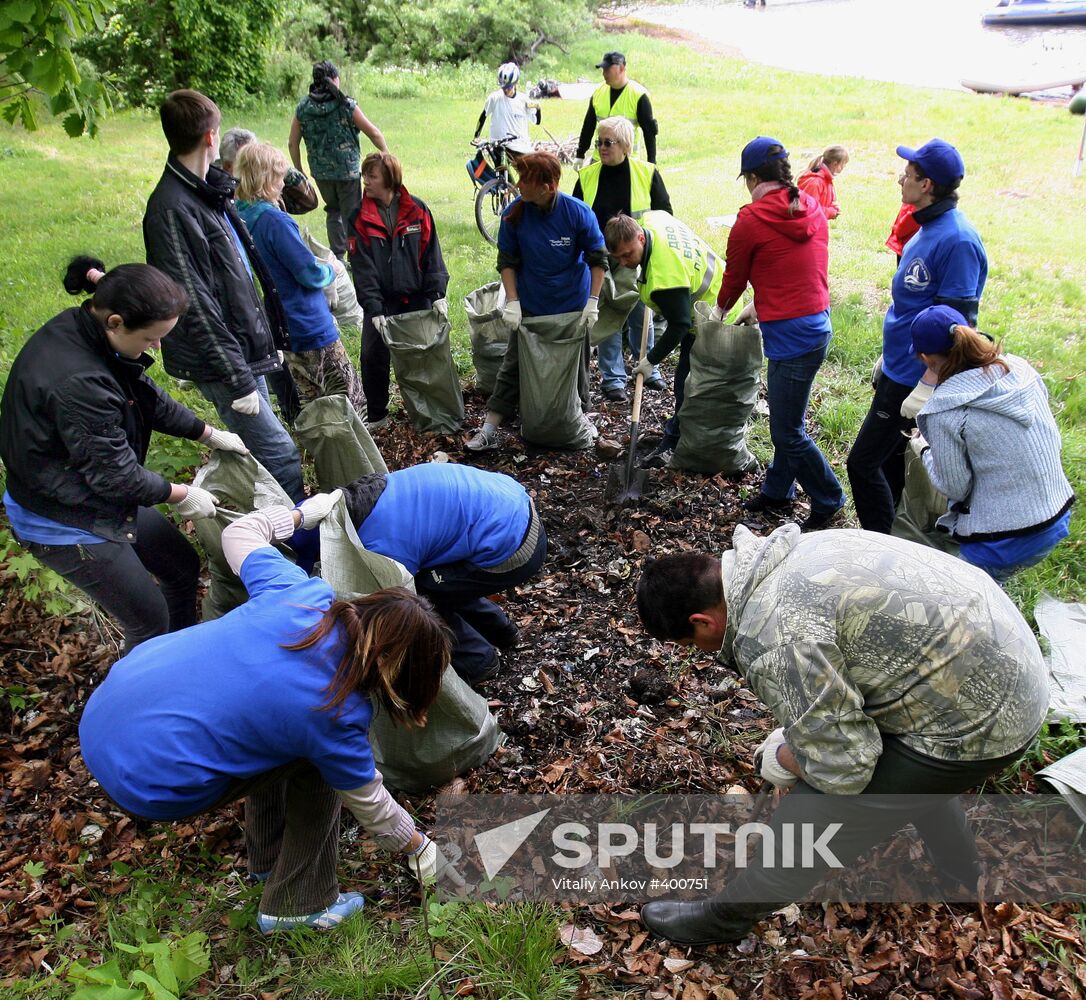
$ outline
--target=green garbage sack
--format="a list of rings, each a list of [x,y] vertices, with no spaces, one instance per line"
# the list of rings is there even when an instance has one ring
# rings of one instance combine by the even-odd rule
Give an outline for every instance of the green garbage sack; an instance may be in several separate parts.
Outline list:
[[[905,453],[904,487],[898,504],[891,532],[895,536],[935,548],[952,555],[958,555],[959,545],[948,532],[936,529],[937,519],[947,512],[948,506],[947,498],[935,488],[920,458],[909,447]]]
[[[637,269],[623,267],[610,258],[610,267],[604,278],[599,298],[599,316],[590,333],[591,345],[595,346],[612,335],[623,329],[630,313],[639,301],[639,292],[637,286]]]
[[[199,469],[193,484],[212,493],[221,505],[215,517],[199,519],[193,522],[195,533],[207,557],[209,572],[209,588],[202,602],[203,620],[208,621],[217,619],[247,601],[248,594],[240,579],[233,572],[223,554],[221,536],[224,529],[246,513],[272,505],[295,506],[277,482],[251,455],[217,450],[211,452],[207,464]],[[294,558],[288,547],[279,545],[280,550]]]
[[[433,308],[390,316],[381,334],[388,348],[405,410],[412,425],[423,432],[453,433],[461,426],[465,413],[462,392],[450,345],[451,323],[437,308]]]
[[[337,274],[333,283],[334,290],[331,308],[336,324],[341,330],[347,327],[355,327],[361,329],[363,321],[363,311],[358,302],[352,278],[348,269],[344,267],[341,273]],[[335,258],[331,250],[314,238],[309,228],[305,227],[302,232],[303,239],[315,258],[323,263],[331,264]]]
[[[548,316],[525,317],[516,335],[519,367],[519,402],[522,435],[527,442],[546,447],[574,450],[588,447],[594,440],[593,428],[584,415],[581,404],[582,396],[587,390],[587,374],[585,370],[585,328],[580,311]]]
[[[683,404],[679,412],[680,440],[671,462],[671,466],[707,473],[735,474],[755,469],[758,464],[746,445],[746,427],[757,398],[762,356],[761,334],[758,326],[732,326],[711,319],[711,304],[699,301],[695,304],[694,329],[695,335]]]
[[[489,394],[493,391],[498,371],[506,352],[510,334],[509,327],[500,319],[506,301],[501,282],[493,282],[479,288],[463,298],[464,305],[468,320],[473,362],[476,372],[476,385],[479,391]]]
[[[444,673],[439,694],[429,711],[427,724],[422,728],[397,725],[378,707],[368,730],[376,765],[390,789],[420,795],[487,761],[504,737],[484,698],[473,691],[450,667]],[[320,526],[321,576],[343,600],[389,586],[403,586],[413,590],[413,578],[401,564],[364,548],[349,518],[345,501],[341,500]]]
[[[360,417],[344,394],[337,394],[318,398],[304,406],[295,423],[294,430],[298,443],[313,457],[319,489],[323,492],[328,492],[363,475],[388,471],[385,461]]]

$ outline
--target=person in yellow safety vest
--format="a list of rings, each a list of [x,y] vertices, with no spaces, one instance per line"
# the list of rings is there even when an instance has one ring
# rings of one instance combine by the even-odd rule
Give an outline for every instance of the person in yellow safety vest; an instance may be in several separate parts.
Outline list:
[[[714,304],[722,282],[724,262],[709,245],[684,224],[666,212],[649,210],[638,221],[626,215],[615,216],[607,224],[604,231],[607,250],[623,267],[641,267],[640,299],[666,320],[668,328],[636,370],[648,379],[653,369],[679,345],[680,355],[674,379],[675,413],[666,423],[664,436],[654,451],[642,461],[642,467],[656,468],[668,466],[680,435],[678,412],[682,405],[694,337],[691,331],[694,303],[699,300]]]
[[[581,169],[572,194],[591,207],[602,231],[612,216],[623,213],[639,219],[648,209],[672,212],[670,199],[662,178],[654,165],[630,156],[634,134],[633,126],[627,119],[615,116],[600,121],[596,143],[599,159]],[[627,377],[623,354],[623,335],[621,329],[598,344],[598,362],[604,398],[613,402],[625,402]],[[639,302],[627,318],[625,330],[634,359],[639,359],[641,332],[645,305]],[[650,390],[663,391],[667,385],[655,366],[644,384]],[[650,314],[648,349],[654,345],[654,331]]]
[[[597,67],[602,70],[604,81],[593,94],[583,123],[576,153],[578,170],[582,165],[583,159],[591,143],[599,121],[614,116],[626,118],[641,131],[644,138],[644,159],[651,163],[656,163],[656,138],[658,129],[647,89],[639,83],[628,78],[626,68],[626,59],[623,53],[615,51],[606,53]],[[634,152],[639,152],[635,141]]]

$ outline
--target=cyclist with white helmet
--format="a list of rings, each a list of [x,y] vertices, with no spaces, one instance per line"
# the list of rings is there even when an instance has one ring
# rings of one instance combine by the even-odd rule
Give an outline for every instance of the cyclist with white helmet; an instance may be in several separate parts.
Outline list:
[[[529,136],[530,122],[541,123],[541,112],[539,107],[531,103],[518,90],[520,68],[514,61],[501,64],[497,72],[497,80],[500,89],[493,91],[487,98],[475,132],[475,138],[479,136],[485,122],[490,119],[490,141],[510,140],[507,147],[512,154],[523,154],[532,152],[533,146]]]

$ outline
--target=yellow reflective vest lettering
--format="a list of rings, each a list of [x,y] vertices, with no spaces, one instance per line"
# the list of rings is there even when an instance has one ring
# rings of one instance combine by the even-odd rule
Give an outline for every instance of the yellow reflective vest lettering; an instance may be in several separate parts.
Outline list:
[[[642,301],[649,305],[652,294],[657,290],[684,287],[689,289],[692,303],[699,300],[715,303],[722,282],[724,263],[709,246],[686,225],[665,211],[647,211],[640,219],[641,226],[651,235],[652,243],[647,266],[643,270],[640,294]]]
[[[652,164],[628,156],[630,175],[630,207],[633,217],[638,218],[651,208],[651,185],[655,168]],[[602,161],[595,161],[581,169],[578,176],[584,201],[591,207],[594,203],[597,193],[602,165]]]

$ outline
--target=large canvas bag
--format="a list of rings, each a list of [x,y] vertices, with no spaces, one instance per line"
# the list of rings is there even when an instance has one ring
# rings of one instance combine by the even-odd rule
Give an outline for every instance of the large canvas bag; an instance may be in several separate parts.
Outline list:
[[[604,278],[599,298],[599,311],[598,318],[590,333],[591,345],[595,346],[612,335],[623,329],[630,314],[639,301],[639,292],[637,286],[637,270],[620,266],[611,258],[611,266]]]
[[[690,373],[686,381],[683,405],[679,412],[680,440],[670,464],[675,467],[710,473],[736,474],[757,468],[758,464],[746,445],[746,427],[757,398],[762,356],[761,334],[758,326],[731,326],[712,319],[711,305],[700,301],[695,304],[694,327],[695,339],[690,358]]]
[[[904,485],[891,530],[893,535],[955,555],[959,552],[959,545],[948,532],[936,529],[936,521],[948,511],[948,499],[933,485],[922,460],[908,447],[905,452]]]
[[[585,417],[581,405],[581,392],[584,382],[585,327],[580,311],[548,316],[525,317],[517,333],[519,372],[519,402],[522,435],[525,440],[540,446],[565,449],[584,449],[594,441],[591,425]]]
[[[465,413],[462,392],[450,345],[451,323],[437,308],[433,308],[389,316],[382,336],[388,348],[406,413],[413,426],[424,432],[453,433],[461,426]]]
[[[509,328],[501,319],[506,299],[501,282],[493,282],[475,290],[465,297],[463,301],[468,320],[473,362],[476,372],[476,386],[480,391],[488,394],[493,391],[498,371],[506,352],[510,334]]]
[[[331,308],[336,322],[340,329],[352,326],[361,329],[363,322],[363,311],[360,306],[349,269],[345,267],[343,273],[337,274],[334,280],[334,293]],[[331,250],[314,238],[307,226],[302,231],[303,239],[315,258],[323,263],[331,264],[334,258]]]
[[[352,481],[363,475],[388,471],[385,461],[363,422],[345,395],[337,394],[318,398],[304,406],[294,425],[295,435],[299,443],[313,458],[320,491],[327,492]]]

